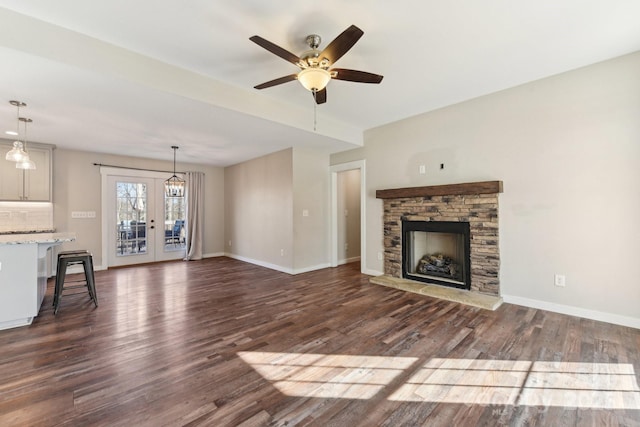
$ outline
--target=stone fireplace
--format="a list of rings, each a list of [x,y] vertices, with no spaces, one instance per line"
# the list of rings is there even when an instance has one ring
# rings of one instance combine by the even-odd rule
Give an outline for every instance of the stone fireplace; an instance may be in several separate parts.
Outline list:
[[[414,280],[459,288],[490,295],[499,296],[499,270],[500,264],[499,247],[498,194],[502,192],[502,181],[488,181],[459,184],[378,190],[376,194],[377,198],[383,199],[384,209],[384,274],[394,278]],[[465,262],[468,258],[468,266],[458,265],[450,269],[455,273],[453,278],[441,277],[437,274],[424,274],[436,269],[423,264],[431,261],[435,257],[434,266]],[[440,233],[432,237],[408,234],[408,228],[419,233]],[[464,234],[464,227],[468,228],[468,253],[460,255],[466,244]],[[418,253],[408,256],[407,245],[419,246]],[[435,225],[444,225],[443,229],[433,230]],[[462,235],[462,237],[448,237],[454,234]],[[437,241],[453,239],[443,243]]]

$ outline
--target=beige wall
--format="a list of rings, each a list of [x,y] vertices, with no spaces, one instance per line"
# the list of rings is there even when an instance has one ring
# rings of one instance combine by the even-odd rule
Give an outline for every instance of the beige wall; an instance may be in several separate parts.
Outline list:
[[[329,152],[325,150],[296,148],[285,150],[225,168],[225,183],[226,251],[233,257],[293,274],[327,267],[329,255]]]
[[[376,189],[494,180],[504,180],[504,193],[500,195],[501,292],[508,301],[552,309],[574,307],[574,312],[596,317],[601,313],[626,323],[640,324],[640,288],[635,267],[640,251],[640,223],[638,217],[640,210],[640,83],[640,52],[517,87],[374,129],[365,133],[365,147],[331,156],[331,165],[362,159],[367,161],[367,270],[381,272],[383,263],[376,258],[382,249],[382,202],[374,198]],[[566,275],[566,287],[553,286],[556,273]],[[426,174],[420,176],[418,167],[426,165]]]
[[[53,155],[53,181],[54,225],[57,231],[71,231],[76,233],[77,241],[64,244],[62,250],[82,248],[93,252],[95,266],[105,266],[107,260],[103,260],[101,230],[101,179],[100,168],[92,164],[97,163],[138,168],[165,170],[172,170],[173,166],[172,162],[127,157],[80,151],[66,150],[57,148]],[[222,168],[182,163],[177,162],[177,170],[201,171],[205,173],[205,202],[204,211],[205,215],[203,253],[208,256],[223,253],[224,211],[222,204],[224,197],[224,173]],[[71,211],[96,211],[96,219],[71,219]]]
[[[330,226],[329,215],[329,152],[316,149],[306,149],[294,148],[293,153],[293,168],[294,172],[293,187],[294,272],[295,273],[328,267],[329,236],[328,231]],[[308,212],[308,216],[303,216],[304,211]]]
[[[224,176],[225,186],[225,251],[233,257],[284,271],[291,271],[293,267],[293,191],[293,153],[291,148],[225,168]]]

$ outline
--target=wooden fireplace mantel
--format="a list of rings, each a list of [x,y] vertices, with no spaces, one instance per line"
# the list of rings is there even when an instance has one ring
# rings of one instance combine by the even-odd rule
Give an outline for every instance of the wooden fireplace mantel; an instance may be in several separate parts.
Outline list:
[[[503,193],[503,185],[502,181],[485,181],[483,182],[478,182],[454,184],[403,188],[376,190],[376,198],[385,199],[437,196],[456,195],[467,195],[486,194]]]

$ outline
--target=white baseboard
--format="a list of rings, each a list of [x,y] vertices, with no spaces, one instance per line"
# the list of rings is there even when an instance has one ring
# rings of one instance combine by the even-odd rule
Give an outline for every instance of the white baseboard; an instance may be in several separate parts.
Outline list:
[[[289,274],[294,275],[308,272],[322,269],[331,267],[329,263],[325,263],[313,266],[304,267],[299,269],[293,269],[269,263],[262,261],[249,258],[230,253],[226,253],[225,256],[242,261]]]
[[[369,269],[367,269],[366,268],[361,270],[362,273],[367,275],[374,276],[380,276],[385,274],[383,272]]]
[[[224,252],[215,252],[217,253],[213,253],[203,254],[203,258],[208,258],[217,257],[226,256],[228,255]]]
[[[292,269],[274,264],[269,263],[262,261],[249,258],[234,254],[229,253],[225,253],[225,256],[242,261],[246,262],[263,267],[282,272],[290,274],[294,274]]]
[[[338,265],[342,265],[354,262],[360,261],[360,256],[356,256],[358,257],[353,257],[341,260],[338,261]]]
[[[636,318],[581,308],[532,299],[515,296],[501,295],[505,303],[520,305],[527,307],[545,310],[563,314],[570,315],[603,322],[640,329],[640,318]]]
[[[315,266],[311,266],[293,270],[293,274],[299,274],[318,270],[327,268],[331,267],[329,263],[324,263]]]

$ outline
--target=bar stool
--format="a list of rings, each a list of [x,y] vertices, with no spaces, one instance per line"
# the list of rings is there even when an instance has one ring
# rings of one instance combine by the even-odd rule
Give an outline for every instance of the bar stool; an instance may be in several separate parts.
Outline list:
[[[83,287],[87,287],[91,299],[94,303],[96,308],[98,305],[93,266],[92,254],[85,250],[75,250],[73,251],[66,251],[59,253],[58,258],[53,304],[54,308],[54,314],[57,314],[62,294],[64,290]],[[77,265],[82,263],[84,271],[84,280],[67,281],[67,283],[80,282],[85,282],[80,285],[64,286],[66,275],[66,270],[69,265]]]

